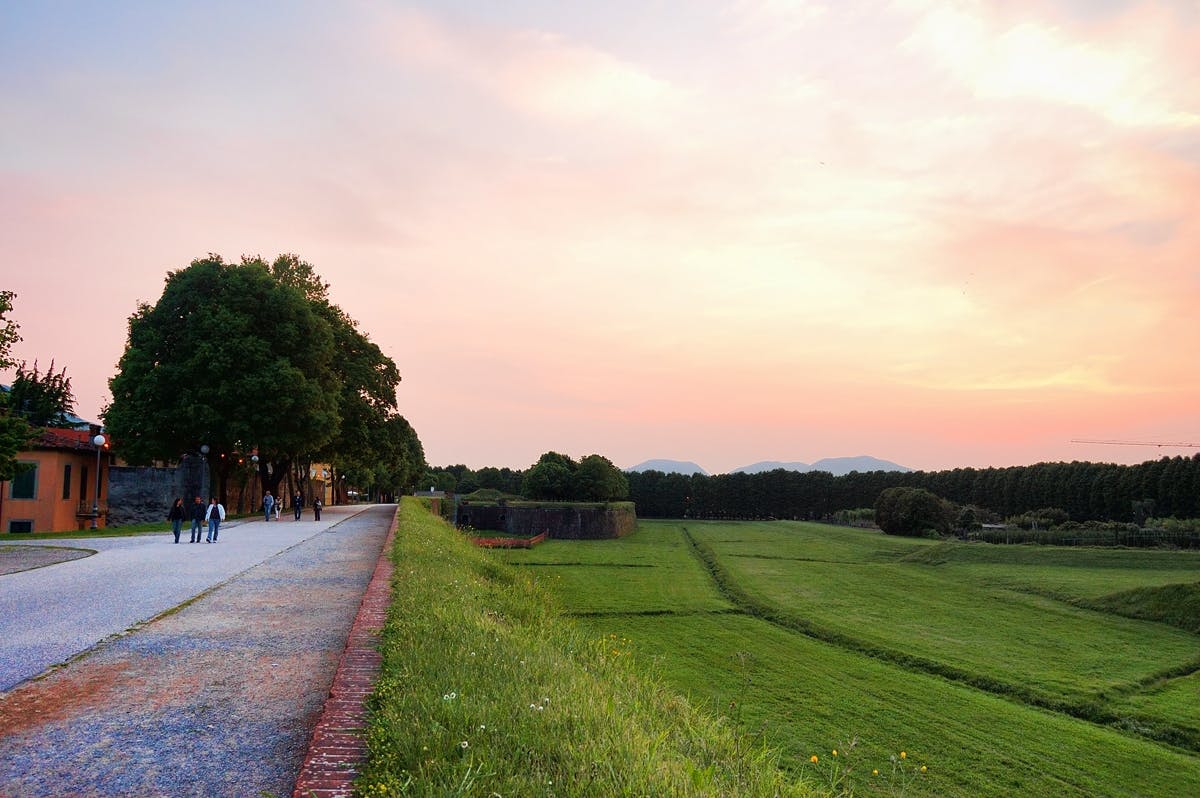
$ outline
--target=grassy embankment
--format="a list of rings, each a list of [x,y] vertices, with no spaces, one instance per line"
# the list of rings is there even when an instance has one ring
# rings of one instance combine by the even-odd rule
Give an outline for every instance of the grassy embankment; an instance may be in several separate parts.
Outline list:
[[[359,782],[359,795],[456,796],[810,796],[818,793],[782,775],[771,752],[694,707],[660,683],[643,675],[620,637],[581,634],[553,610],[548,592],[523,572],[496,561],[409,498],[401,503],[392,606],[383,635],[383,671],[370,701],[369,761]]]
[[[491,556],[527,566],[593,634],[627,636],[643,662],[652,660],[664,679],[781,750],[781,763],[795,772],[821,775],[835,746],[841,753],[835,770],[858,794],[899,793],[890,758],[905,749],[906,762],[928,764],[928,773],[903,787],[910,796],[1172,796],[1200,794],[1200,678],[1196,675],[1200,638],[1175,627],[1074,606],[1068,597],[1101,605],[1112,593],[1196,583],[1200,568],[1197,553],[942,545],[861,530],[791,523],[642,522],[634,535],[618,541],[586,542],[552,541],[532,551],[496,552]]]

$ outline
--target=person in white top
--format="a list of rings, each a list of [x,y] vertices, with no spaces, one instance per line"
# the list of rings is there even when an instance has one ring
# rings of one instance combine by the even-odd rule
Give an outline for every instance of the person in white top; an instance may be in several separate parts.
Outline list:
[[[225,518],[226,513],[224,508],[214,496],[210,501],[205,517],[208,523],[208,534],[205,542],[212,543],[217,542],[220,524]]]

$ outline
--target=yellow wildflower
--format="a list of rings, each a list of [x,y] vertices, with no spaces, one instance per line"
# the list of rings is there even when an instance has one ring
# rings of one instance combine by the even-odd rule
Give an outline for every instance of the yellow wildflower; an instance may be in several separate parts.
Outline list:
[[[818,755],[813,755],[810,757],[810,761],[814,764],[818,763],[819,759]]]
[[[900,759],[906,759],[906,752],[902,750],[899,754]]]

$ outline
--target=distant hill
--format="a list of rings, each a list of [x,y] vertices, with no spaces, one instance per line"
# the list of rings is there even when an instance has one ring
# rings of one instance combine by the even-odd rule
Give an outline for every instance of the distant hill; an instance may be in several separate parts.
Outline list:
[[[779,469],[803,472],[809,471],[812,467],[808,463],[798,462],[762,461],[756,463],[734,469],[731,473],[746,473],[750,474],[766,472]]]
[[[889,461],[867,456],[828,458],[819,460],[810,465],[800,462],[763,461],[735,469],[733,473],[759,473],[781,468],[783,469],[803,472],[814,471],[826,471],[838,477],[856,471],[860,472],[881,471],[898,471],[907,472],[913,469]]]
[[[654,470],[666,473],[678,473],[686,475],[691,475],[695,474],[708,475],[707,471],[697,464],[689,461],[680,461],[665,459],[652,459],[626,469],[631,472],[640,472]]]

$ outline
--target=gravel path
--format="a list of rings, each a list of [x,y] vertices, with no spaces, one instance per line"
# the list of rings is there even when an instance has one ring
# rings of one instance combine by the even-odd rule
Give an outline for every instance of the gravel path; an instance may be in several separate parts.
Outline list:
[[[0,544],[0,575],[4,575],[60,563],[93,555],[95,551],[83,548],[66,547],[53,545],[18,545]]]
[[[364,590],[374,568],[395,509],[386,505],[372,508],[304,539],[171,613],[100,646],[46,677],[25,683],[0,698],[0,795],[10,798],[29,796],[289,796]],[[166,545],[163,557],[206,557],[239,544],[223,531],[219,545]],[[100,555],[27,573],[69,569],[102,559]],[[258,523],[244,528],[247,539],[255,532],[290,526]],[[60,613],[77,608],[63,603]]]

